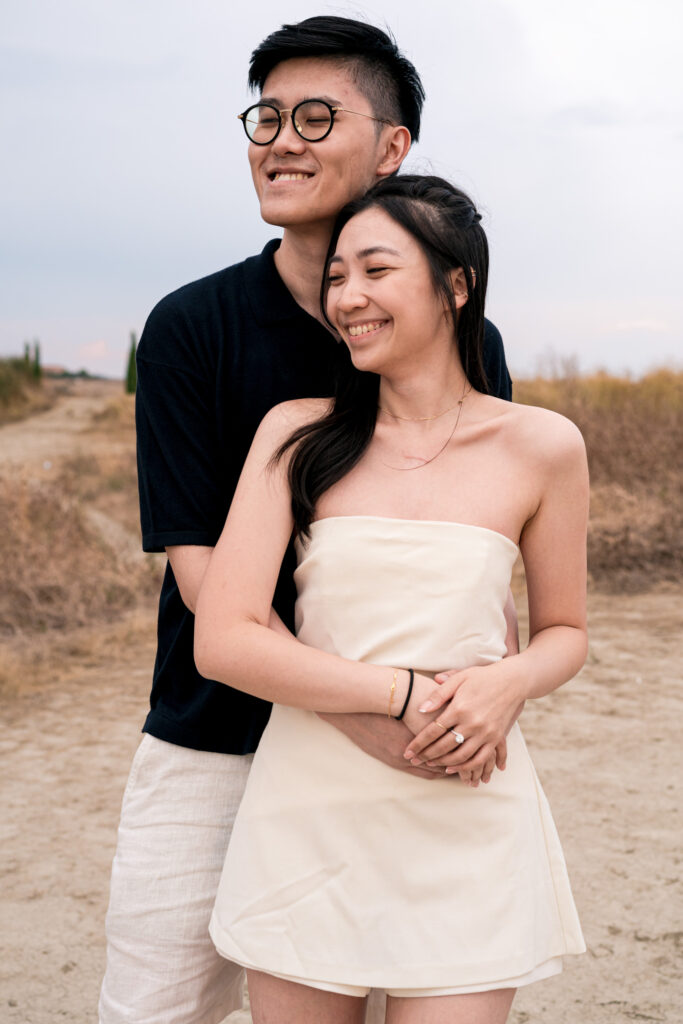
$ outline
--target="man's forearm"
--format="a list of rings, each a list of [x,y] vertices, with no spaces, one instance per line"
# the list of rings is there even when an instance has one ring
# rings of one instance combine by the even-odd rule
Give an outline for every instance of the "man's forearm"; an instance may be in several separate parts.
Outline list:
[[[506,652],[506,656],[515,655],[519,653],[519,638],[518,619],[515,604],[511,589],[509,590],[504,610],[506,625],[506,635],[505,640]]]
[[[213,551],[212,547],[205,546],[183,545],[181,546],[168,546],[166,550],[181,597],[186,607],[194,614],[197,600],[203,579]]]
[[[349,738],[353,743],[369,755],[393,768],[429,779],[443,775],[443,773],[411,766],[402,755],[413,734],[403,723],[384,715],[364,713],[337,713],[331,714],[319,713],[319,717],[336,728]]]

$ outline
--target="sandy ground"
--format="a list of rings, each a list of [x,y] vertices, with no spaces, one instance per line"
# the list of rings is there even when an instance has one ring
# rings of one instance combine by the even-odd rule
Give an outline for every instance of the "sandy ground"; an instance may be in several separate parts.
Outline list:
[[[572,684],[524,712],[523,727],[562,838],[589,949],[588,955],[569,964],[563,975],[519,992],[510,1019],[513,1024],[541,1021],[551,1024],[651,1021],[677,1024],[683,1019],[680,782],[683,767],[680,738],[683,650],[683,590],[669,589],[633,596],[591,595],[591,653],[586,667]],[[112,624],[97,645],[76,641],[70,658],[68,638],[61,637],[53,678],[34,683],[28,678],[4,704],[0,751],[2,804],[0,966],[0,1022],[23,1024],[95,1021],[98,990],[104,962],[103,924],[120,801],[146,709],[154,652],[152,612],[144,612]],[[81,445],[80,430],[111,389],[103,384],[101,394],[77,389],[49,413],[0,429],[0,472],[47,472],[42,464]],[[230,1018],[231,1024],[245,1024],[250,1018],[247,1011]]]

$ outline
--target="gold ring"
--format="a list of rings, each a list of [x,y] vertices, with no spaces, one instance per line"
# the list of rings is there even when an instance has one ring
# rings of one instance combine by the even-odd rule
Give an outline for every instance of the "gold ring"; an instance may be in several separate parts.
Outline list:
[[[435,720],[434,724],[438,725],[445,733],[445,731],[449,731],[448,728],[438,721]]]

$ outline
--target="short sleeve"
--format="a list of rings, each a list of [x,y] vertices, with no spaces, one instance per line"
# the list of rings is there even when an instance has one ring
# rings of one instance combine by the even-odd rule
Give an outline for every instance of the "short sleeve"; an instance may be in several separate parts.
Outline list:
[[[512,381],[507,367],[502,337],[495,325],[488,320],[485,320],[483,355],[484,368],[491,394],[502,399],[512,401]]]
[[[143,550],[162,552],[167,545],[214,545],[220,534],[225,515],[215,408],[215,384],[198,365],[202,361],[192,357],[193,331],[182,315],[162,303],[150,315],[141,339],[137,359],[136,419],[138,474]]]

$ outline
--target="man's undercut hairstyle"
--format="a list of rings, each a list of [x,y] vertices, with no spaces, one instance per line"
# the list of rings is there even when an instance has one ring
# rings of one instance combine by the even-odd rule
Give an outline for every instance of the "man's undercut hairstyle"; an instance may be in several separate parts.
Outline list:
[[[413,64],[402,54],[393,38],[386,32],[370,24],[338,16],[315,16],[295,24],[287,24],[267,37],[252,53],[248,81],[251,89],[262,91],[269,73],[283,61],[296,58],[330,58],[347,68],[354,84],[367,99],[375,116],[407,128],[414,142],[419,139],[421,112],[425,97],[423,85]]]

